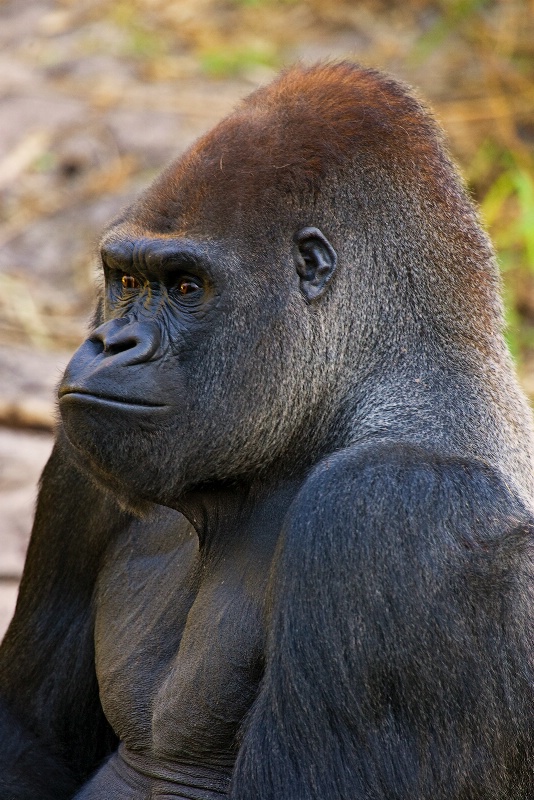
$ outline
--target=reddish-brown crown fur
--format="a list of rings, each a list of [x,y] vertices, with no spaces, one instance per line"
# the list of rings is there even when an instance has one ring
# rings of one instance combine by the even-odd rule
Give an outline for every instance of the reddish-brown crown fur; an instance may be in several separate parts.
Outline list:
[[[281,198],[313,196],[328,175],[355,166],[362,170],[382,168],[394,160],[395,168],[389,171],[398,179],[414,177],[415,163],[420,181],[421,170],[433,170],[436,180],[444,167],[439,133],[426,111],[401,84],[375,71],[348,63],[330,64],[312,67],[296,66],[282,73],[277,80],[247,97],[238,109],[197,142],[183,158],[171,166],[154,185],[159,225],[163,217],[180,219],[181,227],[194,225],[202,207],[202,216],[228,220],[229,210],[242,207],[250,214],[253,209],[278,204]],[[157,210],[144,207],[144,213]]]

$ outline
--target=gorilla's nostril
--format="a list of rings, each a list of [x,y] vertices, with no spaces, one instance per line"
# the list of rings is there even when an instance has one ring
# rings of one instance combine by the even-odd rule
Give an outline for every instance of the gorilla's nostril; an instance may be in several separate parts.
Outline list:
[[[104,340],[104,352],[111,355],[115,355],[136,347],[140,343],[137,339],[130,336],[125,338],[120,337],[115,340]]]

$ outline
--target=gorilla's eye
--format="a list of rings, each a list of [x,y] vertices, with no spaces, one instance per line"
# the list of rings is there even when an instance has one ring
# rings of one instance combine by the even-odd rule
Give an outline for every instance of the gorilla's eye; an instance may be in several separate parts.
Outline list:
[[[133,276],[124,274],[121,279],[121,283],[123,288],[133,290],[131,289],[136,289],[140,288],[140,284],[137,279]]]
[[[200,284],[192,278],[182,278],[178,284],[178,290],[181,295],[186,295],[191,294],[200,290],[201,288]]]

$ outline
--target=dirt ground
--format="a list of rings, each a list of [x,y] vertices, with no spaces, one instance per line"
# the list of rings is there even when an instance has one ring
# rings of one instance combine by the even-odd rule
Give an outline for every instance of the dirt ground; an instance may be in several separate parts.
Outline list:
[[[29,533],[38,477],[51,449],[55,411],[54,388],[68,357],[84,336],[93,294],[95,242],[102,227],[169,161],[236,104],[239,98],[273,76],[278,66],[292,61],[348,57],[385,67],[417,86],[437,109],[452,139],[453,150],[462,158],[470,156],[473,125],[493,125],[501,112],[488,110],[482,89],[469,96],[471,116],[464,114],[465,96],[460,81],[477,80],[480,68],[465,42],[450,35],[445,45],[423,60],[413,57],[414,43],[435,20],[421,2],[410,18],[387,3],[288,3],[267,17],[261,3],[240,19],[241,28],[234,28],[232,4],[207,1],[141,4],[143,25],[128,12],[128,3],[13,0],[0,4],[0,638],[12,613]],[[213,72],[214,52],[228,56],[231,41],[241,43],[234,57],[245,64],[221,78]],[[173,25],[166,31],[166,16],[173,7]],[[249,65],[242,53],[256,52]]]

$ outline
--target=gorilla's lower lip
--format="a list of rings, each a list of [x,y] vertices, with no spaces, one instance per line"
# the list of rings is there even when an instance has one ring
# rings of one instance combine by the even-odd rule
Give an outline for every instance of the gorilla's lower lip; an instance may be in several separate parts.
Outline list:
[[[109,407],[126,408],[130,410],[140,409],[141,410],[156,410],[166,408],[166,405],[137,399],[120,398],[111,396],[95,395],[90,393],[79,391],[66,391],[61,393],[59,399],[60,403],[68,402],[75,403],[85,403],[105,405]]]

